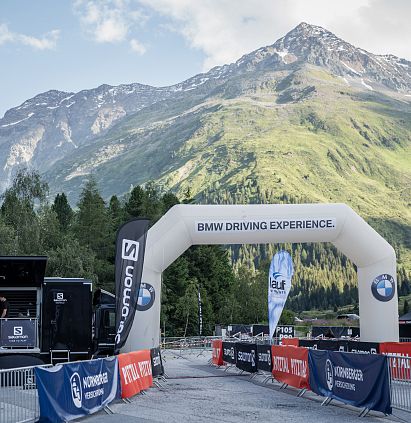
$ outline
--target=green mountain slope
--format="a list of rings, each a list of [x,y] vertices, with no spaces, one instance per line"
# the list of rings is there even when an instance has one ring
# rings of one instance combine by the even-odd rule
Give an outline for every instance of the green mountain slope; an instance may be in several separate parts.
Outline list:
[[[86,149],[81,149],[67,161],[48,175],[48,180],[55,180],[58,187],[74,198],[80,180],[93,172],[99,181],[103,195],[124,194],[130,189],[130,181],[137,185],[153,179],[165,188],[181,193],[188,188],[204,202],[243,202],[278,201],[284,193],[295,201],[318,202],[343,202],[348,204],[393,242],[406,247],[404,258],[408,262],[411,246],[411,105],[409,97],[389,91],[379,92],[370,90],[353,81],[348,81],[314,65],[298,64],[287,70],[272,72],[263,71],[237,76],[204,95],[163,102],[147,108],[112,128],[108,135]]]

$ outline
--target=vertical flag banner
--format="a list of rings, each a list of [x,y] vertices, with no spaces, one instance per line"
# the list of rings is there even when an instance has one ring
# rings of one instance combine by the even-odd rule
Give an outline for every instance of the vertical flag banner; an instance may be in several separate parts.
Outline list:
[[[291,280],[294,273],[292,259],[289,253],[285,251],[279,251],[274,255],[269,268],[268,289],[268,303],[269,325],[270,338],[272,338],[281,315],[291,287]]]
[[[116,325],[115,348],[116,354],[125,343],[131,328],[136,310],[140,288],[143,268],[146,238],[149,223],[149,219],[134,219],[121,226],[117,234],[116,247],[115,272],[116,296]]]

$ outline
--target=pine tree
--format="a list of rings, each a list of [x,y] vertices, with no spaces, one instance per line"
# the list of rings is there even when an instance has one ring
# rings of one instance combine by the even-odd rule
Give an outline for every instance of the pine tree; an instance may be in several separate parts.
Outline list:
[[[52,210],[56,213],[59,223],[63,232],[67,232],[69,227],[72,222],[74,214],[72,209],[69,204],[66,196],[64,192],[60,194],[57,194],[55,198],[52,206]]]

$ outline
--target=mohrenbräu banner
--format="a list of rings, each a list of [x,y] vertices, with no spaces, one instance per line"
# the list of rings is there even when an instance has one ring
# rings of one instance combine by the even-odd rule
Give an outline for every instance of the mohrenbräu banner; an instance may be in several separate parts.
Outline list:
[[[292,259],[289,253],[285,251],[279,251],[274,256],[270,264],[268,282],[268,313],[270,338],[272,338],[275,332],[276,327],[280,318],[286,301],[291,287],[291,280],[294,273]]]
[[[146,238],[149,223],[148,219],[134,219],[121,226],[117,234],[116,247],[115,272],[116,294],[116,325],[115,348],[117,354],[126,341],[134,320],[140,288],[143,268]]]

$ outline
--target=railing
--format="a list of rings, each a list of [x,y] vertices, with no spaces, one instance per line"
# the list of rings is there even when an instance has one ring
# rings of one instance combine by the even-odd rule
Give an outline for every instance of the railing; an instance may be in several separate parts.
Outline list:
[[[388,354],[388,362],[390,377],[390,387],[392,407],[411,412],[411,357]]]
[[[38,393],[34,373],[34,366],[22,368],[0,370],[0,423],[35,422],[38,420],[40,415],[38,399]],[[52,365],[45,365],[37,367],[49,367]]]

